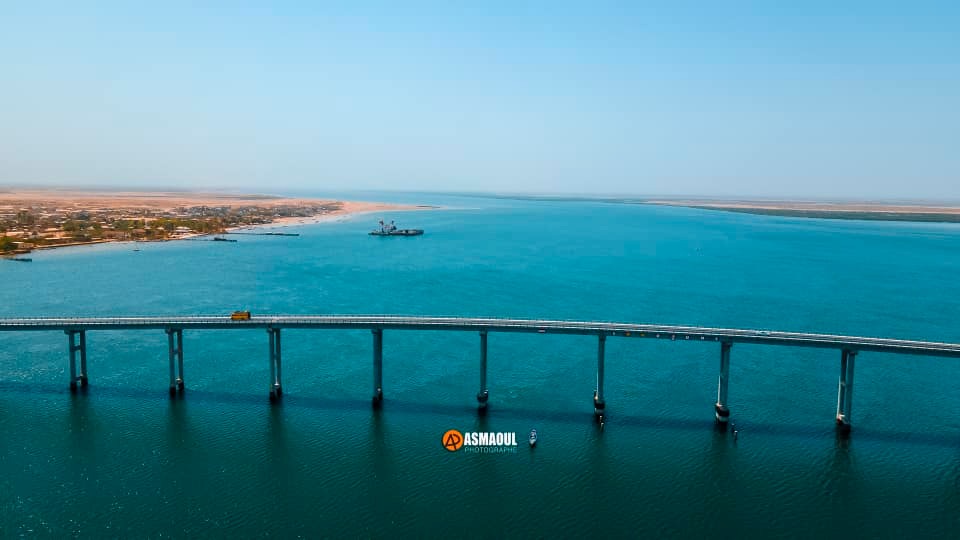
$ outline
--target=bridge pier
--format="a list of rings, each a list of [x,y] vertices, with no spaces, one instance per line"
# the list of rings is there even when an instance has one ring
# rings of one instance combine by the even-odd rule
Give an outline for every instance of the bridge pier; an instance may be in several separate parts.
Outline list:
[[[843,349],[841,357],[841,365],[838,388],[838,400],[836,420],[838,430],[840,434],[845,435],[849,434],[851,427],[851,421],[853,390],[854,371],[856,351]]]
[[[167,328],[165,331],[168,337],[169,372],[170,383],[169,392],[172,396],[184,391],[183,356],[183,352],[182,329]]]
[[[267,328],[269,339],[270,385],[270,390],[269,397],[272,402],[277,400],[282,394],[282,386],[281,382],[282,378],[281,345],[281,332],[280,328]]]
[[[605,404],[603,391],[604,387],[605,347],[606,335],[600,333],[598,341],[597,387],[594,396],[594,411],[597,422],[603,425],[605,412]]]
[[[479,404],[479,411],[484,412],[487,408],[488,400],[489,396],[487,386],[487,343],[488,333],[485,329],[480,332],[480,388],[477,396],[477,400]]]
[[[718,379],[718,390],[717,401],[715,405],[715,416],[718,427],[725,430],[729,422],[730,412],[728,405],[728,392],[730,351],[732,347],[732,343],[728,342],[721,342],[721,354],[720,371]]]
[[[70,382],[69,384],[71,391],[76,391],[78,387],[87,387],[88,383],[86,353],[86,342],[84,330],[67,330],[64,332],[68,335],[70,364]],[[80,365],[79,377],[77,373],[77,354],[79,351]]]
[[[372,330],[373,340],[373,372],[374,394],[372,400],[374,408],[379,408],[382,404],[383,399],[382,384],[382,355],[383,351],[382,338],[383,330],[378,328]]]

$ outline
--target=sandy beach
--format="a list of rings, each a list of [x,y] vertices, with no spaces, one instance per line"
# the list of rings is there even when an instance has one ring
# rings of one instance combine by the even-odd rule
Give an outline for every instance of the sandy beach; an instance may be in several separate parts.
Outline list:
[[[228,230],[270,227],[283,227],[297,225],[304,225],[338,221],[351,217],[380,213],[412,211],[430,209],[436,209],[436,207],[425,205],[401,205],[385,203],[353,201],[338,201],[341,207],[323,214],[309,217],[286,217],[278,218],[271,223],[267,224],[232,228]]]

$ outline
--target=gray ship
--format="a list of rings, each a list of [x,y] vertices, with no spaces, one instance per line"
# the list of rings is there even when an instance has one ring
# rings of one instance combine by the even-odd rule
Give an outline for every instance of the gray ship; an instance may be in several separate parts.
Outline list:
[[[421,229],[398,229],[392,220],[388,225],[381,219],[379,222],[380,228],[370,232],[369,235],[378,236],[416,236],[421,235],[425,232]]]

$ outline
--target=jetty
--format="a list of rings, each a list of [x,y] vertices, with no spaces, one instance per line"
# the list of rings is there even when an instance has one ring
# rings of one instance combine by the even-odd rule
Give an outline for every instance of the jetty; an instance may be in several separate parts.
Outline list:
[[[839,368],[837,405],[835,420],[839,433],[848,434],[851,427],[855,362],[861,354],[876,352],[926,356],[960,358],[960,343],[931,342],[886,338],[760,330],[628,323],[488,318],[346,315],[261,315],[244,317],[220,316],[54,318],[0,318],[0,331],[62,331],[68,336],[69,384],[72,390],[88,386],[86,333],[103,330],[164,331],[168,338],[170,393],[175,394],[185,391],[183,332],[209,330],[265,330],[268,335],[269,395],[271,402],[279,399],[282,393],[282,359],[281,334],[284,329],[311,329],[370,330],[372,335],[372,399],[374,407],[380,407],[384,398],[382,374],[384,333],[403,330],[474,332],[479,336],[479,390],[476,397],[481,412],[486,410],[490,395],[487,385],[487,346],[489,333],[524,333],[578,335],[594,338],[597,343],[596,387],[592,402],[595,419],[602,427],[606,413],[606,396],[604,390],[605,346],[608,339],[655,339],[687,344],[696,343],[715,346],[719,357],[717,400],[712,408],[718,426],[725,431],[730,418],[728,395],[731,352],[735,344],[751,344],[779,347],[806,347],[833,349],[838,352]]]
[[[301,235],[298,233],[293,233],[271,232],[246,232],[232,231],[228,231],[220,234],[241,235],[248,235],[271,236],[279,236],[296,237]]]

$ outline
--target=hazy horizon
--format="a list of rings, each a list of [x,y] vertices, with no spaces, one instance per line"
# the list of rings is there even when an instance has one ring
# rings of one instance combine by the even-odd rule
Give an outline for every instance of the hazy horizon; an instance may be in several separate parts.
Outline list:
[[[108,2],[84,5],[41,2],[7,6],[0,24],[0,118],[0,186],[19,186],[260,192],[377,191],[614,197],[680,197],[960,201],[960,158],[955,131],[960,122],[960,7],[944,2],[898,4],[813,2],[794,6],[748,2],[736,6],[687,3],[577,6],[553,3],[490,3],[479,6],[373,3],[312,6],[284,3],[261,7],[173,2],[150,7]]]
[[[837,196],[833,197],[811,196],[725,196],[698,194],[690,195],[678,195],[666,193],[612,193],[536,192],[501,190],[496,191],[383,189],[317,188],[257,189],[254,185],[248,188],[224,187],[179,187],[116,185],[104,185],[0,184],[0,194],[23,190],[79,192],[158,193],[210,194],[263,196],[285,198],[306,198],[355,196],[392,194],[397,195],[431,195],[491,198],[522,199],[554,199],[561,202],[566,201],[591,200],[599,202],[623,202],[663,200],[717,202],[729,201],[762,202],[859,203],[934,205],[938,204],[952,206],[960,205],[960,198],[878,197]]]

